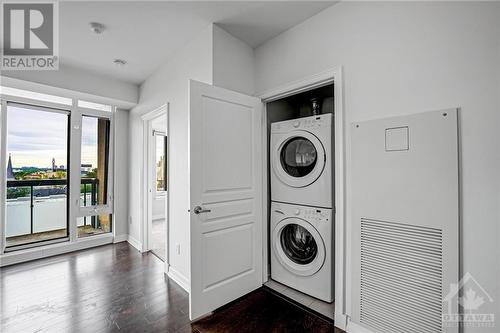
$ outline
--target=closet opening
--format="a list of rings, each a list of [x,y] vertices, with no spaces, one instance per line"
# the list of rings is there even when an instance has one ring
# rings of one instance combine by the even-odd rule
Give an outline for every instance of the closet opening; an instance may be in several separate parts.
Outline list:
[[[322,86],[268,102],[266,106],[267,141],[267,235],[267,281],[264,285],[285,297],[330,319],[334,320],[335,292],[335,157],[334,84],[330,82]]]

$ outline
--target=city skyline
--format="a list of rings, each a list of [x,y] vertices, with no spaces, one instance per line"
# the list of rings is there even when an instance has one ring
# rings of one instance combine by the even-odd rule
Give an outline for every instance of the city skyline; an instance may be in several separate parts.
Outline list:
[[[54,157],[58,166],[63,165],[67,168],[67,142],[68,120],[67,114],[54,112],[41,111],[15,106],[8,106],[7,139],[7,153],[12,155],[12,165],[14,169],[19,169],[25,167],[33,167],[43,169],[47,169],[52,168],[52,160]],[[82,117],[82,147],[81,164],[88,164],[97,165],[97,119],[89,117]]]
[[[48,167],[42,167],[31,165],[26,165],[19,167],[14,166],[14,164],[12,161],[16,158],[10,154],[8,159],[10,159],[13,165],[12,169],[17,170],[29,168],[46,169],[54,169],[54,167],[52,165]],[[66,165],[57,163],[57,159],[55,165],[57,169],[66,169],[67,167]]]

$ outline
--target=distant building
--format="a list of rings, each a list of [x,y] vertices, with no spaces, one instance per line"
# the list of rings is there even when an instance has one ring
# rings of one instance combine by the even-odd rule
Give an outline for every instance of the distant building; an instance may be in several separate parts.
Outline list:
[[[56,161],[54,157],[52,160],[52,172],[61,171],[66,171],[65,166],[63,165],[58,166],[56,165]]]
[[[7,180],[15,180],[15,177],[13,171],[12,163],[11,158],[11,154],[9,154],[9,157],[7,169]]]
[[[39,180],[44,178],[45,173],[37,172],[26,175],[22,178],[25,180]]]
[[[84,175],[91,171],[92,171],[92,164],[81,164],[81,174]]]

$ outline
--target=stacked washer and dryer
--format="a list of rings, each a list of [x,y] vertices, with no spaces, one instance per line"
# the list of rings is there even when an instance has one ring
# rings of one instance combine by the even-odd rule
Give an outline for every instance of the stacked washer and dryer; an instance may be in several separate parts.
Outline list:
[[[334,302],[334,249],[333,178],[334,173],[333,160],[333,114],[320,114],[307,117],[271,123],[270,151],[271,205],[270,217],[271,279],[304,293],[329,303]]]

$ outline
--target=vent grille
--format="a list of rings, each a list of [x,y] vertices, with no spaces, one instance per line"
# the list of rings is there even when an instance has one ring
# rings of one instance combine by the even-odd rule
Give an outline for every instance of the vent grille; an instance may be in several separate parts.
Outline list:
[[[362,218],[361,223],[361,267],[360,322],[378,331],[386,333],[391,332],[442,332],[442,256],[443,252],[442,229],[367,219]]]

